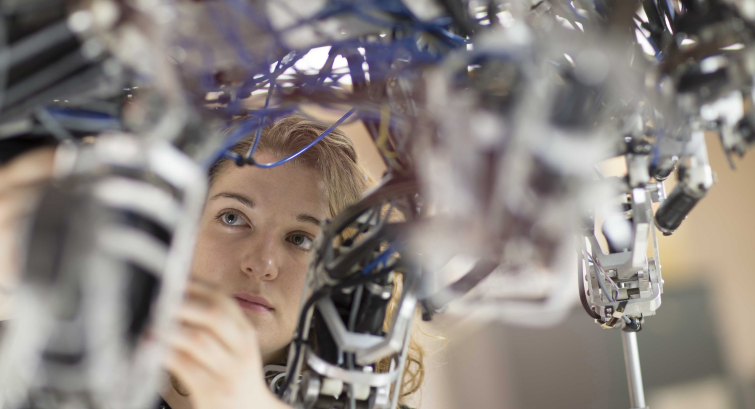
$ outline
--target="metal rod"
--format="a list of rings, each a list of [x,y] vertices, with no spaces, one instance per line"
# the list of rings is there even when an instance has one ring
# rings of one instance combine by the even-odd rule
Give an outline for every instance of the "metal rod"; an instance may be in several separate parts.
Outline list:
[[[632,409],[646,409],[639,355],[636,332],[622,331],[622,342],[629,389],[630,401],[630,405]]]

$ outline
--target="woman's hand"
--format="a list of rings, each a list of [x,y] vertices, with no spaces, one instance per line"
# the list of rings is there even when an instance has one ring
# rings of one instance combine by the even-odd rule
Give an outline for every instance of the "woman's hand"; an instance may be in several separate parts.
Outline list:
[[[177,315],[178,323],[177,331],[166,340],[171,351],[165,363],[166,369],[174,375],[189,393],[192,409],[216,409],[289,408],[272,393],[264,380],[262,359],[255,330],[244,315],[240,307],[229,297],[203,283],[192,281],[188,284],[186,298]]]
[[[19,269],[21,265],[21,250],[23,227],[27,223],[47,181],[52,177],[54,150],[50,148],[40,148],[21,155],[13,159],[8,163],[0,166],[0,321],[11,318],[16,314],[13,310],[13,295],[19,279]]]

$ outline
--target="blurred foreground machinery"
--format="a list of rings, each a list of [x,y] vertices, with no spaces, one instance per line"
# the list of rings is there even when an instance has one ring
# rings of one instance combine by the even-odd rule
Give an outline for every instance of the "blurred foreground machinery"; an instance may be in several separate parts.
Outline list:
[[[155,385],[160,374],[155,364],[162,352],[156,342],[148,342],[145,336],[149,326],[166,327],[170,325],[172,308],[180,301],[189,269],[198,216],[204,202],[204,175],[195,164],[164,141],[141,143],[130,136],[114,134],[100,137],[96,143],[76,147],[69,145],[58,149],[56,163],[60,175],[46,188],[30,232],[23,278],[17,290],[18,309],[15,319],[11,321],[0,352],[3,408],[28,407],[145,407],[153,403]]]
[[[198,2],[86,0],[0,1],[0,140],[3,160],[40,144],[58,144],[57,175],[39,204],[30,229],[21,283],[15,291],[24,312],[10,326],[0,349],[0,408],[102,407],[102,401],[123,408],[148,407],[157,370],[154,350],[140,341],[149,325],[170,332],[170,310],[179,300],[191,254],[191,243],[205,188],[203,172],[219,158],[228,157],[239,166],[276,167],[294,157],[268,164],[254,161],[256,142],[245,156],[228,151],[235,142],[292,113],[308,116],[314,107],[343,115],[333,126],[360,120],[387,166],[382,183],[324,226],[316,245],[287,367],[269,367],[272,390],[293,406],[305,408],[396,408],[416,308],[426,320],[438,312],[536,327],[557,324],[577,302],[602,327],[622,327],[632,408],[645,408],[636,337],[645,318],[657,312],[664,288],[655,230],[672,235],[716,181],[707,157],[706,133],[716,133],[726,154],[742,156],[755,140],[753,96],[755,14],[749,1],[698,0],[390,1],[215,0]],[[613,157],[623,163],[621,176],[604,176],[602,170]],[[679,182],[669,193],[662,182],[676,171]]]

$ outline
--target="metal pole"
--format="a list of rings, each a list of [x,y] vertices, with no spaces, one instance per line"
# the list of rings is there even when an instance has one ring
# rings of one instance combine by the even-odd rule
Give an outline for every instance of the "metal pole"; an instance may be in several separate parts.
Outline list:
[[[632,409],[646,409],[643,386],[636,332],[622,331],[622,340],[630,399],[630,405]]]

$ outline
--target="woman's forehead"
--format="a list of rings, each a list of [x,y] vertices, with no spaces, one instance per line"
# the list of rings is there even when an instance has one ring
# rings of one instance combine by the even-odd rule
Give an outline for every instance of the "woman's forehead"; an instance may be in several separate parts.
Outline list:
[[[274,168],[266,169],[249,166],[238,167],[232,165],[222,170],[212,183],[209,194],[210,198],[219,194],[229,193],[241,196],[247,199],[260,209],[268,208],[294,214],[306,213],[321,219],[328,217],[329,212],[327,187],[319,171],[310,167],[292,163],[287,163]],[[262,152],[255,155],[255,159],[264,162],[270,162],[278,159],[273,155]]]

